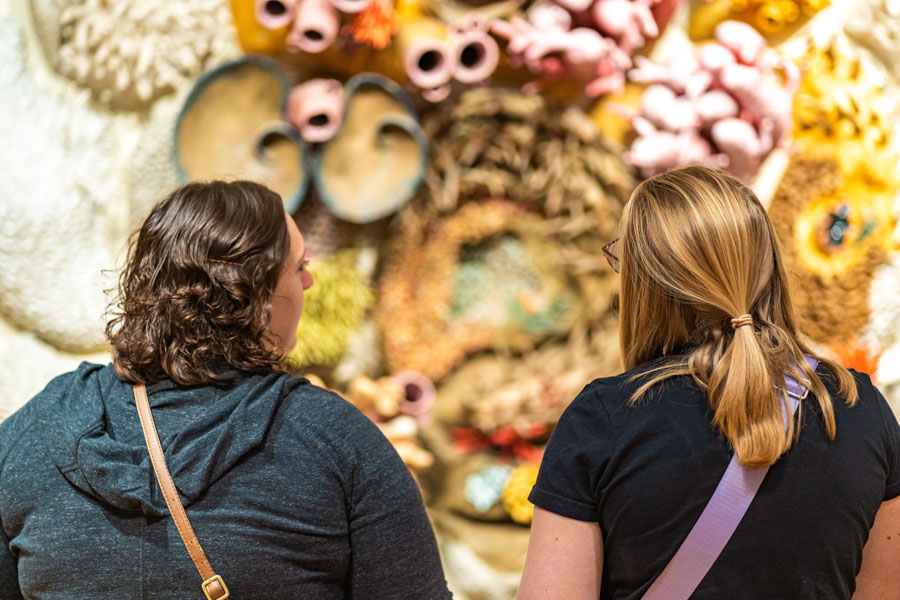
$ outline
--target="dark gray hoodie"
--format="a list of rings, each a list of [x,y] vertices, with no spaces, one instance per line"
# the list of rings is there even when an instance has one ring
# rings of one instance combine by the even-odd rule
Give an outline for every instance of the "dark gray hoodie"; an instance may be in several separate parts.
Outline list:
[[[148,396],[170,470],[199,540],[215,570],[223,577],[233,597],[238,599],[449,598],[434,539],[417,486],[388,441],[366,417],[340,397],[287,374],[243,375],[232,373],[237,379],[227,387],[179,388],[168,380],[148,386]],[[111,367],[83,363],[77,370],[54,379],[46,389],[0,425],[0,599],[203,599],[199,576],[172,522],[151,466],[130,386],[117,379]]]

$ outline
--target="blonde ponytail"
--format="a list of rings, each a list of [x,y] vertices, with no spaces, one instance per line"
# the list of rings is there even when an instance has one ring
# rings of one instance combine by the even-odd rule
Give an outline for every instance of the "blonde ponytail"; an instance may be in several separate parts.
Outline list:
[[[788,450],[799,435],[798,419],[784,419],[791,409],[783,378],[788,374],[807,386],[818,401],[827,433],[832,440],[836,434],[832,401],[823,383],[803,358],[812,351],[801,341],[780,249],[766,212],[753,193],[739,181],[723,173],[702,167],[690,167],[658,175],[639,185],[625,209],[622,220],[621,307],[620,345],[626,369],[637,369],[641,384],[629,402],[636,405],[655,384],[672,376],[689,374],[707,392],[715,426],[731,444],[741,464],[750,467],[769,466]],[[858,397],[851,373],[836,363],[819,358],[839,383],[839,393],[851,407]]]
[[[742,464],[752,467],[770,465],[790,447],[793,436],[793,418],[786,430],[782,411],[787,409],[786,398],[775,393],[771,374],[761,346],[750,327],[742,327],[735,330],[732,341],[710,374],[708,392],[711,406],[714,411],[713,423],[730,441]]]

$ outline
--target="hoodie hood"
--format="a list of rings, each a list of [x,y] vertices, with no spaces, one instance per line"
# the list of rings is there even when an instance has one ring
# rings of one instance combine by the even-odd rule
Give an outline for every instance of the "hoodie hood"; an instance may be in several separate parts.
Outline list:
[[[142,512],[147,515],[163,516],[169,513],[150,461],[135,403],[131,385],[119,380],[111,366],[82,363],[76,371],[56,378],[35,398],[36,424],[52,458],[65,478],[80,490],[115,508]],[[180,388],[169,380],[147,386],[148,397],[168,466],[183,503],[188,506],[204,494],[207,489],[230,468],[262,443],[281,400],[289,390],[306,383],[304,379],[277,372],[260,375],[244,375],[230,371],[235,380],[225,388],[210,386]]]

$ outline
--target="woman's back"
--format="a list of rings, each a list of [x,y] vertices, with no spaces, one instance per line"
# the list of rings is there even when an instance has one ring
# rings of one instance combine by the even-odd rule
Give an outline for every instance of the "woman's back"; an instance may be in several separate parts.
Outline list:
[[[581,521],[599,521],[605,545],[601,598],[640,599],[685,539],[711,497],[733,453],[713,427],[708,397],[689,376],[674,377],[660,384],[636,407],[627,403],[641,381],[629,381],[632,372],[590,383],[563,415],[546,452],[531,500],[545,510]],[[900,440],[891,410],[865,375],[855,374],[860,397],[855,407],[846,407],[821,366],[818,371],[832,396],[838,435],[829,440],[817,400],[810,395],[802,404],[801,433],[793,447],[772,466],[736,532],[693,595],[694,599],[746,598],[758,599],[851,598],[862,557],[862,551],[881,502],[900,495]]]
[[[280,373],[241,376],[226,387],[179,388],[167,380],[148,386],[149,399],[170,470],[202,547],[235,598],[448,598],[436,547],[417,486],[389,443],[369,420],[345,401],[299,378]],[[115,376],[111,367],[83,364],[76,372],[59,377],[0,428],[0,598],[183,598],[200,596],[200,579],[173,524],[153,475],[130,387]]]
[[[900,576],[885,559],[895,544],[884,544],[900,527],[893,497],[900,495],[900,427],[871,382],[816,352],[802,331],[780,245],[764,207],[751,189],[733,177],[699,165],[658,174],[640,184],[623,210],[620,237],[603,247],[612,268],[620,274],[620,347],[625,375],[593,383],[566,412],[547,448],[532,500],[536,508],[519,598],[642,598],[649,587],[649,597],[677,600],[692,598],[850,598],[862,568],[860,589],[895,588]],[[793,419],[785,376],[808,390]],[[729,475],[726,495],[717,492],[727,464]]]

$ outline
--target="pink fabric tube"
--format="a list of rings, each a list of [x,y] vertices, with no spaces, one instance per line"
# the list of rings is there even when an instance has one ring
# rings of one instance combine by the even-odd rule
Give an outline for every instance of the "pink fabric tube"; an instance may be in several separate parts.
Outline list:
[[[421,423],[427,419],[436,399],[435,387],[429,378],[416,371],[404,371],[394,374],[393,378],[401,384],[405,391],[405,399],[399,403],[398,409],[401,414],[406,414],[417,418]]]
[[[257,22],[261,25],[269,29],[280,29],[289,25],[293,19],[297,0],[255,0],[255,17]]]
[[[337,37],[340,22],[338,12],[328,0],[301,0],[297,6],[293,29],[286,38],[286,46],[289,51],[302,51],[310,53],[320,53],[329,47]]]
[[[299,131],[301,136],[305,141],[313,143],[326,141],[332,138],[340,128],[344,106],[343,87],[339,81],[327,79],[313,79],[294,87],[290,92],[287,108],[287,118]]]
[[[425,38],[416,41],[408,46],[405,50],[403,60],[404,69],[410,81],[419,88],[426,89],[438,88],[450,82],[454,71],[455,61],[448,45],[441,40]]]
[[[495,40],[485,31],[474,29],[458,33],[454,37],[454,52],[456,59],[456,65],[453,78],[463,83],[470,84],[486,80],[496,69],[499,59],[499,49]]]

